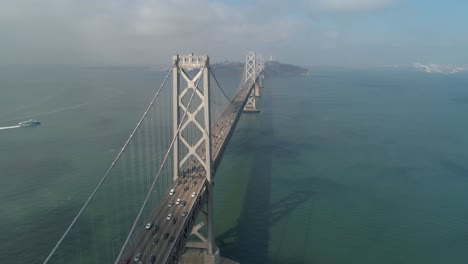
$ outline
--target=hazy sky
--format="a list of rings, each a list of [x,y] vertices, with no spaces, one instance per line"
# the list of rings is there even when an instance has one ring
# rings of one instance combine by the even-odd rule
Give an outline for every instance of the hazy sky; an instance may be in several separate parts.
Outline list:
[[[161,0],[157,1],[143,0],[0,0],[0,64],[78,64],[101,65],[151,65],[170,64],[172,55],[176,53],[184,54],[190,52],[210,55],[212,61],[231,60],[242,60],[246,50],[253,50],[282,61],[304,65],[365,66],[408,65],[414,62],[464,65],[468,65],[468,1],[464,0],[259,0],[228,0]]]

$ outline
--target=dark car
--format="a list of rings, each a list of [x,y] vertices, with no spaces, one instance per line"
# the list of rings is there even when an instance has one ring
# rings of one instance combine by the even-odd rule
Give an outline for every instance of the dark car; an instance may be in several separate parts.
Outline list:
[[[156,259],[156,258],[154,255],[150,257],[152,258],[149,259],[149,263],[151,264],[155,264],[154,263]]]
[[[190,187],[186,186],[184,187],[184,191],[186,191],[190,189],[188,188]]]
[[[152,242],[153,245],[155,245],[159,242],[159,238],[154,238]]]
[[[183,184],[182,183],[182,180],[178,180],[177,183],[179,185]]]
[[[182,201],[180,204],[180,206],[184,207],[187,203],[185,202],[187,201]]]
[[[171,221],[172,224],[175,224],[177,221],[176,217],[175,219],[174,217]]]
[[[163,239],[167,239],[169,237],[169,233],[166,232],[165,234],[164,232]]]
[[[194,187],[197,183],[197,181],[193,181],[192,185],[193,183]]]
[[[181,216],[185,217],[188,213],[187,211],[183,211],[181,215]]]
[[[184,179],[183,182],[184,184],[187,183],[187,179]]]
[[[174,236],[171,236],[169,240],[170,243],[173,243],[175,239]]]

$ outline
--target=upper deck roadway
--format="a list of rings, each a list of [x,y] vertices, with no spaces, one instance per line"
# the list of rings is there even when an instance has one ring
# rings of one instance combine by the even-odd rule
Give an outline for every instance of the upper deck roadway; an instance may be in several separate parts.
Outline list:
[[[204,173],[197,172],[197,167],[201,166],[199,163],[194,161],[187,170],[187,167],[180,175],[182,183],[174,182],[170,188],[175,190],[173,195],[166,193],[152,215],[146,222],[154,224],[149,230],[145,229],[145,225],[140,227],[139,233],[122,258],[121,263],[133,263],[135,257],[138,253],[142,254],[140,262],[144,263],[150,263],[150,257],[155,256],[155,263],[170,263],[177,259],[178,249],[177,245],[184,245],[186,241],[183,235],[184,230],[190,232],[197,214],[205,197],[206,187],[208,183]],[[211,138],[212,142],[212,176],[214,176],[217,167],[227,144],[242,111],[245,105],[249,94],[254,86],[253,82],[247,82],[242,88],[218,120],[215,126],[212,130]],[[177,199],[187,202],[185,206],[174,204]],[[170,213],[172,216],[171,220],[166,219]],[[188,212],[186,216],[181,216],[184,211]],[[168,233],[168,237],[164,238],[164,233]],[[171,201],[174,205],[170,207],[168,206]],[[172,219],[177,220],[172,224]],[[191,196],[195,193],[194,197]]]

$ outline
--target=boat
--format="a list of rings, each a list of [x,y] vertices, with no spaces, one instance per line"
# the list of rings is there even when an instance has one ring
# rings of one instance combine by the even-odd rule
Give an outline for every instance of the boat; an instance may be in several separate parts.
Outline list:
[[[32,120],[25,120],[27,121],[23,121],[19,122],[18,126],[22,127],[35,126],[40,125],[41,123],[40,121]]]

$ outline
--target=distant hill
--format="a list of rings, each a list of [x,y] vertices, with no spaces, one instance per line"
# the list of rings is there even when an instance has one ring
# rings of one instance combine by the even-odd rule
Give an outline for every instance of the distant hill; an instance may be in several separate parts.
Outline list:
[[[265,64],[265,73],[264,71],[265,76],[284,77],[305,76],[309,76],[310,72],[306,69],[295,65],[287,64],[276,61],[266,61]],[[215,63],[211,65],[214,71],[222,71],[239,72],[243,72],[244,63],[236,62],[232,62],[227,61],[220,63]]]

